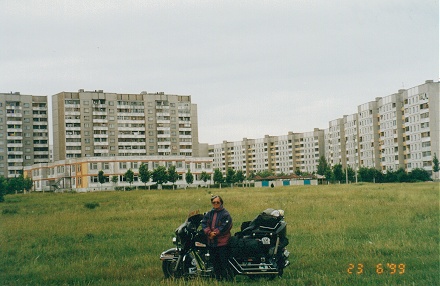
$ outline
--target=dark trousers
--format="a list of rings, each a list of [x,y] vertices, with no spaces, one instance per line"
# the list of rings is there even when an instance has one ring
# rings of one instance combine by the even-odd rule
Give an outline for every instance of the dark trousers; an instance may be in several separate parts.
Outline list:
[[[228,273],[227,269],[229,269],[228,256],[229,258],[229,247],[227,246],[221,246],[219,247],[211,247],[210,249],[210,253],[214,269],[214,271],[216,279],[228,279]]]

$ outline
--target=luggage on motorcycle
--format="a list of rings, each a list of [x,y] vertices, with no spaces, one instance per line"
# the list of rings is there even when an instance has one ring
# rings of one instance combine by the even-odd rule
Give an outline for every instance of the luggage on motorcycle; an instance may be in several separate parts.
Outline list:
[[[260,256],[264,253],[265,249],[260,241],[256,239],[246,238],[241,238],[237,236],[234,236],[230,238],[229,242],[230,252],[231,256],[239,258],[243,258]]]
[[[260,214],[252,221],[247,221],[242,223],[241,228],[241,232],[235,234],[238,236],[249,236],[260,237],[277,234],[277,235],[286,236],[286,224],[284,220],[283,211],[281,210],[276,210],[269,208],[271,209],[267,209]]]

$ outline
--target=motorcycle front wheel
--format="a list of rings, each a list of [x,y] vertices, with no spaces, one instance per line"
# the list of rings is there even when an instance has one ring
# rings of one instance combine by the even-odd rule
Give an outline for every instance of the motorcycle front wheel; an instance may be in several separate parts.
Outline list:
[[[162,264],[162,268],[165,278],[181,278],[183,274],[183,271],[181,267],[175,271],[175,268],[177,261],[171,260],[164,260]]]

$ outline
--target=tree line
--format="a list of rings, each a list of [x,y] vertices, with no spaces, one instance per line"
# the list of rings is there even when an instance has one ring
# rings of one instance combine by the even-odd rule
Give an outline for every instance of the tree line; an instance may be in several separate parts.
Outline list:
[[[172,165],[167,168],[164,166],[159,166],[151,171],[148,168],[148,164],[142,163],[139,168],[138,174],[140,182],[144,183],[146,187],[150,180],[160,186],[168,182],[172,183],[173,189],[177,180],[182,179],[182,175],[178,174],[176,170],[176,166]],[[123,175],[125,181],[129,183],[131,188],[132,184],[134,181],[134,173],[130,168]],[[194,182],[194,176],[189,169],[188,169],[185,175],[185,181],[189,186]],[[102,170],[98,172],[98,181],[101,185],[108,181],[107,177]],[[209,174],[204,171],[200,175],[200,179],[206,183],[211,178]],[[119,180],[118,176],[112,176],[110,180],[113,184],[117,184]]]
[[[344,170],[341,164],[337,164],[332,167],[328,164],[324,156],[321,156],[317,168],[317,174],[325,176],[326,180],[332,183],[339,182],[373,182],[380,183],[403,182],[407,182],[428,181],[432,180],[429,172],[421,168],[416,168],[407,173],[402,167],[395,171],[390,169],[383,173],[374,168],[360,167],[357,172],[349,166]],[[439,171],[439,162],[435,154],[433,160],[433,171],[434,173]]]

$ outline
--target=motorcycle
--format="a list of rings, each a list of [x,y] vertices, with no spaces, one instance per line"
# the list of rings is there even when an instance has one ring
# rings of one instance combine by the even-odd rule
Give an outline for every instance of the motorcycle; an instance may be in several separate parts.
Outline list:
[[[237,275],[244,275],[251,278],[262,277],[274,278],[283,276],[284,268],[289,265],[288,257],[290,253],[286,248],[289,242],[286,236],[286,223],[284,219],[284,210],[266,209],[253,220],[242,223],[240,231],[230,238],[229,244],[230,254],[228,260],[229,264],[228,273],[229,279]],[[173,242],[176,246],[161,253],[162,268],[165,278],[180,278],[215,277],[206,237],[200,226],[204,215],[196,211],[190,212],[188,218],[175,231]]]

